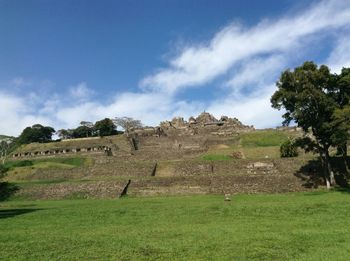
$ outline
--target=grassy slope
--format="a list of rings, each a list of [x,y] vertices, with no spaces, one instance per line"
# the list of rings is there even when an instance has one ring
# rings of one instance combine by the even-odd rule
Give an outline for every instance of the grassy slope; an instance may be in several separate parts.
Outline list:
[[[270,158],[280,158],[279,147],[284,141],[288,139],[288,136],[292,136],[296,134],[287,133],[282,131],[272,130],[257,130],[257,131],[245,133],[241,133],[239,136],[239,142],[234,145],[228,146],[225,148],[217,146],[209,149],[209,151],[201,158],[204,160],[220,161],[221,160],[228,160],[233,157],[230,157],[234,151],[239,151],[243,153],[244,157],[249,159]]]
[[[39,168],[45,167],[45,165],[51,166],[55,166],[60,167],[58,166],[63,165],[64,167],[68,166],[75,167],[79,167],[84,165],[86,161],[86,159],[81,157],[70,157],[62,158],[64,157],[60,158],[51,158],[41,159],[25,160],[9,161],[5,164],[7,168],[13,169],[21,167],[34,167],[39,166]]]
[[[0,250],[3,260],[219,260],[348,260],[350,252],[350,235],[347,229],[350,225],[348,214],[350,210],[349,194],[337,192],[310,193],[267,195],[242,195],[234,196],[232,202],[224,202],[222,196],[172,197],[164,198],[128,198],[121,200],[97,200],[25,201],[11,201],[0,204]]]
[[[9,138],[13,138],[14,137],[3,135],[0,134],[0,140]]]
[[[70,148],[70,149],[74,148],[95,147],[108,144],[109,145],[117,143],[123,145],[123,142],[125,142],[125,139],[123,135],[114,135],[112,136],[98,137],[94,137],[90,139],[77,139],[67,140],[59,142],[41,143],[34,143],[22,145],[18,148],[16,152],[40,151],[52,150],[66,148]]]
[[[44,169],[48,170],[53,169],[68,169],[85,166],[91,164],[91,159],[80,157],[64,157],[60,158],[46,158],[40,159],[22,160],[10,161],[6,162],[5,166],[9,168],[6,178],[7,181],[16,181],[25,179],[32,174],[39,169]]]

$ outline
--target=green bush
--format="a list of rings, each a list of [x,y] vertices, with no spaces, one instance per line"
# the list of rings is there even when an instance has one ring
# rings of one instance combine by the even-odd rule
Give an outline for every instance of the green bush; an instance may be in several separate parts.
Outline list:
[[[23,167],[32,166],[34,165],[33,161],[29,160],[22,160],[18,161],[9,161],[6,163],[6,167],[7,167],[11,169],[17,167]]]
[[[7,171],[9,170],[8,167],[4,166],[6,165],[0,164],[0,178],[4,176]]]
[[[298,152],[297,147],[294,141],[290,139],[287,140],[281,144],[280,149],[280,155],[282,158],[287,157],[296,157],[298,156]]]

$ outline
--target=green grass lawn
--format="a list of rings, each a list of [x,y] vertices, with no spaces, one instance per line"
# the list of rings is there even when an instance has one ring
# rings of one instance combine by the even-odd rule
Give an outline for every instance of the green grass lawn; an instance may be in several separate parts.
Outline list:
[[[268,195],[238,195],[233,197],[231,202],[225,202],[221,196],[164,197],[154,198],[127,198],[119,200],[68,200],[46,201],[10,201],[0,203],[0,251],[2,260],[348,260],[350,253],[350,235],[349,231],[350,195],[346,192],[316,192]]]
[[[279,146],[285,141],[289,138],[288,137],[287,134],[281,131],[273,130],[266,130],[262,131],[257,131],[253,132],[243,133],[240,135],[241,139],[241,145],[244,147],[262,147]]]
[[[10,169],[13,169],[21,167],[34,167],[43,168],[47,166],[48,167],[64,168],[69,167],[77,167],[82,166],[86,163],[87,159],[86,158],[78,157],[59,157],[55,158],[47,158],[41,159],[25,160],[21,160],[9,161],[4,165]]]
[[[202,159],[208,161],[221,161],[232,160],[233,158],[228,155],[220,154],[207,154],[202,156]]]

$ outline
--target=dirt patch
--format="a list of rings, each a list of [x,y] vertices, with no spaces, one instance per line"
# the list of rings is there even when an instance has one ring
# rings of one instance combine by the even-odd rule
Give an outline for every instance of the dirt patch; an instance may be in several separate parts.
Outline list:
[[[230,146],[223,144],[216,144],[218,145],[214,145],[209,148],[211,150],[225,149],[229,149],[230,147]]]

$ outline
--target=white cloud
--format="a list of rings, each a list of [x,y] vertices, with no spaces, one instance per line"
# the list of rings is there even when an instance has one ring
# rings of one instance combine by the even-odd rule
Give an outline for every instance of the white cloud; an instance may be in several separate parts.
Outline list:
[[[0,115],[0,123],[1,121],[0,130],[1,134],[15,135],[19,135],[20,133],[25,127],[30,126],[36,123],[39,123],[43,125],[49,125],[53,123],[48,117],[38,116],[36,112],[32,113],[29,112],[33,110],[28,106],[28,101],[26,98],[22,98],[12,95],[0,92],[0,102],[1,106]]]
[[[350,8],[347,1],[324,1],[301,14],[288,18],[282,18],[276,21],[264,21],[256,26],[251,28],[246,28],[236,24],[231,24],[216,34],[208,44],[201,44],[184,48],[177,57],[173,58],[169,63],[169,67],[161,69],[153,75],[148,76],[141,81],[140,85],[145,89],[164,91],[172,93],[187,87],[204,84],[225,73],[233,66],[244,59],[258,55],[272,54],[280,52],[288,53],[307,37],[320,32],[330,29],[350,25]]]
[[[242,95],[238,92],[245,88],[254,89],[258,87],[266,84],[275,81],[276,77],[278,76],[279,72],[283,70],[286,63],[286,58],[281,55],[272,56],[263,58],[256,58],[248,59],[244,61],[238,71],[234,73],[232,78],[224,84],[229,87],[237,95]]]
[[[344,37],[344,36],[339,39],[338,40],[336,45],[334,49],[327,60],[326,63],[330,67],[332,71],[336,73],[340,73],[342,68],[345,67],[349,68],[350,66],[350,34],[349,34]]]
[[[10,85],[14,87],[21,87],[30,86],[31,84],[31,82],[27,80],[26,80],[22,77],[16,77],[11,80]]]
[[[240,119],[243,123],[261,128],[278,126],[282,120],[280,112],[271,108],[270,98],[275,89],[274,84],[280,73],[295,62],[301,63],[306,60],[304,52],[316,45],[325,37],[333,37],[337,42],[327,61],[331,68],[339,71],[340,66],[350,66],[349,50],[350,46],[346,32],[350,24],[350,7],[346,1],[323,1],[298,14],[286,16],[274,21],[266,20],[250,28],[233,23],[221,30],[205,43],[187,46],[171,59],[167,68],[163,68],[141,80],[139,91],[119,93],[109,102],[96,101],[93,96],[94,92],[84,81],[70,88],[67,93],[51,94],[48,98],[38,92],[32,92],[24,97],[9,94],[0,91],[0,103],[2,107],[0,114],[0,122],[5,123],[0,125],[0,134],[18,135],[24,127],[39,123],[57,128],[75,128],[82,120],[95,121],[106,117],[127,116],[139,119],[147,125],[156,125],[161,121],[177,116],[187,118],[192,115],[196,115],[205,110],[217,116],[226,115]],[[222,77],[216,86],[211,86],[219,95],[209,100],[195,101],[178,98],[178,91],[207,84]],[[23,85],[24,79],[14,79],[13,84]],[[56,85],[47,81],[51,89]]]
[[[275,127],[281,125],[281,112],[276,110],[272,109],[270,103],[270,99],[275,89],[274,85],[265,87],[263,92],[256,95],[252,95],[248,97],[232,97],[232,96],[215,101],[211,103],[208,107],[208,111],[212,113],[217,117],[224,115],[231,115],[239,119],[243,124],[250,125],[254,123],[254,127],[259,128]]]
[[[76,99],[80,100],[84,100],[88,98],[92,95],[93,95],[94,91],[88,88],[86,82],[82,82],[78,84],[78,85],[70,87],[70,89],[69,91],[71,96]]]

